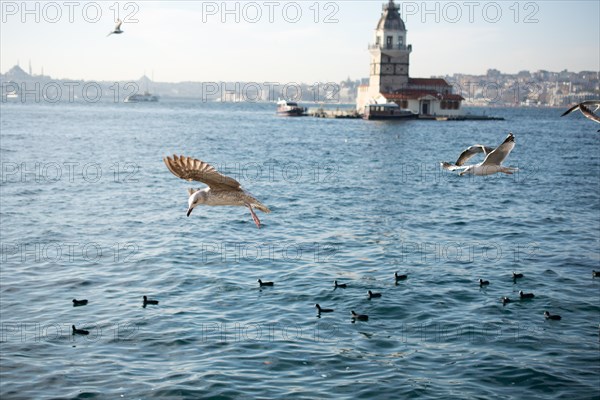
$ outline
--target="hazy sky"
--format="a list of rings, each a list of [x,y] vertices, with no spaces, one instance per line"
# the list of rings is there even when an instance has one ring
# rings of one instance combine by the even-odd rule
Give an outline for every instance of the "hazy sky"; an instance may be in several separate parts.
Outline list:
[[[30,59],[35,73],[43,66],[45,74],[53,77],[95,80],[130,80],[154,72],[155,81],[186,81],[323,82],[368,77],[369,57],[367,45],[373,42],[374,29],[381,14],[382,1],[266,1],[102,2],[69,1],[35,2],[2,1],[0,40],[0,71],[5,72],[19,61],[26,71]],[[459,72],[481,74],[491,67],[511,73],[521,70],[600,70],[600,1],[406,1],[398,2],[408,31],[407,42],[413,46],[409,74],[415,78]],[[105,36],[113,28],[117,10],[124,21],[121,35]]]

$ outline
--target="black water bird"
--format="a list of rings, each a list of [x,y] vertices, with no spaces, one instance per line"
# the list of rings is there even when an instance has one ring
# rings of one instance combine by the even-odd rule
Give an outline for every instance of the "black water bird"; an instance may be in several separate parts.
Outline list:
[[[400,275],[399,276],[398,272],[395,272],[394,277],[395,275],[395,281],[397,282],[401,280],[405,280],[407,279],[407,275],[406,274]]]
[[[552,315],[547,311],[544,312],[544,316],[546,319],[555,320],[561,320],[561,316],[557,315]]]
[[[264,282],[260,279],[258,279],[257,282],[258,282],[260,287],[267,286],[274,286],[274,283],[272,282]]]
[[[75,299],[73,299],[72,302],[74,307],[83,306],[88,304],[88,300],[86,299],[79,300]]]
[[[370,290],[368,291],[369,299],[375,298],[379,298],[382,297],[381,293],[375,293]]]
[[[147,296],[144,295],[143,298],[143,302],[144,308],[147,305],[158,305],[159,303],[159,301],[157,300],[148,299]]]
[[[480,287],[489,285],[489,281],[480,279],[479,280]]]
[[[355,319],[362,321],[367,321],[369,317],[367,316],[369,315],[359,314],[355,313],[355,311],[351,311],[352,315],[352,318]]]
[[[318,304],[315,304],[315,306],[318,310],[319,313],[324,313],[333,312],[334,310],[335,309],[320,308],[322,307]]]
[[[72,325],[72,335],[77,335],[75,334],[82,335],[88,335],[89,333],[89,331],[82,329],[78,329],[74,326],[76,325]]]
[[[347,288],[347,285],[345,284],[338,284],[338,282],[336,279],[334,282],[334,287],[337,288],[345,288],[343,289]]]
[[[523,291],[519,291],[520,298],[523,299],[530,299],[535,297],[533,293],[524,293]]]
[[[515,284],[517,283],[517,279],[522,278],[525,276],[521,273],[519,273],[513,272],[513,283]]]

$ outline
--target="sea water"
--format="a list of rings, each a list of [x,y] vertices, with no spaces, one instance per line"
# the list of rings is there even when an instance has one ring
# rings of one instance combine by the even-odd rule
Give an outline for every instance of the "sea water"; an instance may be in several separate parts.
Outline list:
[[[2,267],[0,271],[1,351],[1,398],[384,398],[599,398],[600,278],[592,279],[592,270],[600,270],[600,142],[597,125],[577,113],[561,118],[559,109],[506,109],[470,110],[506,118],[502,121],[416,121],[390,122],[276,117],[274,104],[228,104],[164,98],[158,103],[1,104],[1,225]],[[199,207],[187,218],[187,189],[204,185],[177,179],[165,166],[161,158],[175,153],[202,159],[238,181],[272,210],[271,214],[258,213],[263,225],[259,231],[245,207]],[[471,144],[498,145],[513,131],[517,144],[504,164],[520,168],[515,175],[498,174],[486,177],[459,176],[440,169],[439,161],[453,162]],[[160,301],[158,306],[141,307],[143,294]],[[351,310],[369,315],[368,322],[351,320]],[[71,335],[71,325],[91,331],[88,336]],[[336,310],[319,317],[314,303]],[[563,316],[561,321],[544,320],[545,310]],[[536,294],[533,300],[519,301],[519,290]],[[72,307],[72,298],[90,300],[87,306]],[[259,288],[258,279],[276,282],[273,288]],[[367,290],[383,293],[381,298],[368,300]],[[394,284],[395,271],[409,278]],[[479,288],[479,278],[491,281],[489,287]],[[525,275],[515,283],[512,278],[513,270]],[[349,285],[334,291],[333,280]],[[505,295],[514,301],[504,306],[499,299]]]

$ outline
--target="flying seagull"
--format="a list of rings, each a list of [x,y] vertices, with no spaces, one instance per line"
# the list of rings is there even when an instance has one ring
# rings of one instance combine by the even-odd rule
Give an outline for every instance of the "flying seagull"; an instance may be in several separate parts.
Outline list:
[[[512,167],[506,167],[501,165],[504,160],[509,154],[515,146],[514,135],[510,132],[503,143],[495,149],[478,144],[471,146],[462,152],[455,164],[444,162],[440,163],[443,168],[452,171],[460,170],[460,176],[467,174],[484,176],[494,174],[500,172],[507,174],[512,174],[519,169]],[[462,165],[477,153],[484,153],[485,157],[484,161],[478,164],[470,165]]]
[[[120,34],[124,32],[120,29],[122,22],[120,19],[117,19],[115,27],[113,31],[109,32],[110,33],[106,36],[110,36],[112,34]]]
[[[580,110],[583,115],[587,118],[600,124],[600,117],[594,114],[600,107],[600,100],[589,100],[578,104],[572,107],[563,113],[561,117],[566,115],[576,110]],[[587,107],[594,107],[593,111]]]
[[[248,207],[256,225],[260,229],[260,221],[253,209],[253,207],[265,213],[270,213],[269,208],[264,205],[251,194],[243,189],[238,181],[232,178],[219,173],[214,167],[207,163],[200,160],[189,157],[173,155],[173,158],[168,157],[162,158],[167,167],[175,176],[188,181],[199,181],[209,186],[203,189],[188,189],[189,194],[187,216],[189,216],[194,208],[199,205],[220,206],[243,206]]]

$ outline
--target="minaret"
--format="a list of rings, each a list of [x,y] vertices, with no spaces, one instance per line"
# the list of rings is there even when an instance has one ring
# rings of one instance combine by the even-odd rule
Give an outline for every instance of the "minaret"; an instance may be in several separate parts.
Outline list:
[[[371,57],[370,71],[369,94],[374,97],[381,93],[388,93],[406,87],[409,77],[409,57],[412,50],[412,46],[406,44],[407,33],[404,22],[401,18],[398,6],[391,0],[382,6],[383,11],[375,31],[375,42],[369,46]]]

